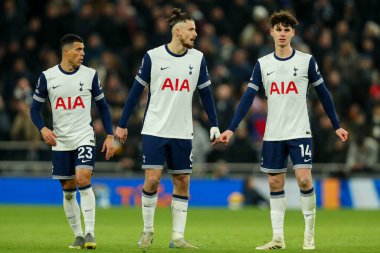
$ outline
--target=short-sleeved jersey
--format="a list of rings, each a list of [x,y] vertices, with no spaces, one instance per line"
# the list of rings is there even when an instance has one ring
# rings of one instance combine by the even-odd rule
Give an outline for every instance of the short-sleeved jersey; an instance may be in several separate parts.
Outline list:
[[[170,52],[166,44],[148,51],[144,58],[136,79],[143,86],[149,85],[148,101],[143,124],[142,134],[168,138],[189,139],[193,139],[192,106],[192,102],[193,94],[196,88],[201,89],[208,86],[211,83],[209,78],[205,61],[202,53],[195,49],[188,49],[183,55],[177,55]]]
[[[57,145],[51,149],[59,151],[74,150],[80,146],[87,145],[95,146],[94,132],[92,127],[91,110],[92,96],[97,101],[104,97],[98,77],[95,70],[82,65],[73,72],[65,72],[58,64],[42,73],[38,81],[33,98],[40,102],[45,102],[47,96],[50,100],[53,119],[53,130],[57,136]]]
[[[273,141],[286,140],[300,138],[311,138],[311,133],[307,105],[307,100],[309,84],[311,84],[315,87],[324,82],[323,81],[314,58],[309,54],[303,53],[293,49],[292,55],[287,58],[279,58],[273,53],[267,55],[259,59],[254,69],[250,82],[248,86],[256,90],[264,86],[268,104],[268,111],[267,120],[264,137],[265,141]]]

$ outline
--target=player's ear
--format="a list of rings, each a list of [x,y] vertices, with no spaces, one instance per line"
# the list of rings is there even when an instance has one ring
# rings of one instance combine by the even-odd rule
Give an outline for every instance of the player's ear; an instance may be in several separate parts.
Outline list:
[[[271,26],[269,32],[272,37],[273,35],[274,28],[272,27]]]
[[[175,30],[176,35],[179,39],[182,35],[182,29],[181,31],[180,27],[177,27]]]

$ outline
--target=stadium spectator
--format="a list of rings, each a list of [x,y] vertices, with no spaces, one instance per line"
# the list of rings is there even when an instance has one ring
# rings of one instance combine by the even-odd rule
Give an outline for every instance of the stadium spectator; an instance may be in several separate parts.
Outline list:
[[[146,250],[151,246],[154,234],[154,214],[157,203],[157,190],[159,186],[165,160],[167,160],[168,171],[172,176],[173,184],[172,211],[173,219],[172,240],[169,245],[170,248],[197,248],[184,240],[184,234],[188,207],[190,175],[192,171],[192,141],[193,136],[192,115],[192,99],[194,91],[198,89],[204,108],[207,113],[211,127],[210,132],[210,139],[215,143],[220,135],[218,127],[215,105],[210,86],[211,82],[208,75],[206,63],[203,55],[200,51],[193,49],[195,40],[197,36],[194,19],[188,13],[183,13],[180,9],[174,8],[168,20],[172,35],[172,39],[169,43],[148,51],[144,57],[130,93],[124,107],[123,113],[115,133],[118,140],[123,144],[127,138],[127,122],[145,87],[149,86],[149,98],[142,130],[143,162],[142,168],[145,169],[145,179],[142,194],[142,210],[144,226],[138,245],[141,249]]]
[[[375,165],[378,161],[378,155],[379,151],[378,144],[374,138],[367,136],[363,135],[358,135],[355,139],[350,142],[348,151],[347,160],[346,164],[348,168],[351,175],[358,173],[368,173],[373,171]]]
[[[223,83],[216,87],[215,96],[216,107],[219,121],[219,125],[221,129],[225,129],[229,126],[228,125],[232,118],[234,112],[234,108],[233,93],[231,85],[226,83]]]
[[[47,144],[52,147],[52,179],[59,179],[63,190],[63,206],[68,221],[76,238],[69,248],[79,249],[83,248],[96,249],[96,244],[94,231],[95,225],[95,197],[91,185],[91,177],[93,173],[95,160],[95,144],[94,131],[91,125],[91,103],[93,97],[100,112],[104,128],[108,134],[103,144],[102,151],[106,151],[106,160],[110,159],[114,154],[113,145],[114,139],[110,112],[104,96],[98,76],[95,70],[82,65],[84,54],[84,42],[78,35],[66,34],[60,41],[62,60],[59,64],[43,72],[38,80],[33,98],[33,102],[30,112],[31,118]],[[40,114],[41,107],[47,98],[51,102],[53,118],[53,131],[46,127]],[[76,196],[77,188],[81,196],[81,206],[85,227],[85,233],[83,234],[80,211]]]
[[[333,102],[321,76],[316,62],[312,56],[293,49],[290,43],[295,34],[295,27],[299,22],[288,11],[279,11],[272,14],[269,19],[270,27],[270,32],[275,44],[275,52],[260,58],[256,64],[247,88],[241,100],[228,129],[221,136],[219,140],[227,145],[231,139],[240,122],[249,110],[256,94],[260,87],[264,87],[268,102],[268,116],[265,131],[261,163],[261,171],[268,173],[268,177],[270,192],[271,217],[273,233],[272,241],[262,246],[257,247],[258,250],[284,249],[285,245],[283,228],[286,203],[284,188],[288,156],[291,157],[301,197],[301,207],[305,221],[305,228],[303,249],[315,249],[314,234],[315,211],[316,201],[311,175],[312,161],[312,139],[306,101],[309,82],[314,87],[335,130],[336,135],[343,141],[347,140],[348,133],[340,125],[337,118]]]
[[[194,119],[193,124],[194,136],[192,144],[193,148],[193,162],[194,164],[201,163],[205,163],[206,161],[207,155],[211,148],[209,144],[208,137],[208,131],[202,126],[198,120]]]
[[[256,163],[259,161],[257,153],[254,147],[252,142],[249,139],[247,124],[244,120],[236,130],[236,135],[232,142],[226,154],[228,162],[233,163]]]
[[[39,0],[30,5],[28,1],[16,0],[0,1],[0,93],[5,101],[8,118],[13,122],[16,109],[10,103],[14,90],[16,81],[21,77],[26,77],[34,85],[41,71],[58,64],[58,38],[64,35],[68,28],[63,24],[72,23],[71,32],[77,32],[90,44],[90,36],[97,33],[102,42],[102,52],[111,52],[120,63],[117,69],[106,68],[101,56],[91,54],[90,45],[86,48],[86,59],[92,58],[91,62],[84,62],[97,70],[102,83],[106,83],[110,75],[116,71],[122,85],[128,88],[137,72],[137,65],[146,49],[164,43],[170,39],[170,33],[163,17],[170,13],[173,4],[180,3],[183,8],[190,8],[192,13],[197,16],[195,20],[201,34],[200,38],[206,37],[204,43],[201,38],[196,43],[197,48],[205,47],[208,52],[203,52],[207,61],[211,78],[216,87],[222,83],[232,84],[231,71],[226,64],[230,62],[232,53],[238,48],[246,50],[249,54],[247,60],[252,67],[258,58],[272,51],[273,42],[267,32],[266,14],[283,7],[296,14],[300,22],[294,42],[309,45],[319,65],[322,75],[328,78],[331,69],[338,70],[341,81],[340,89],[348,90],[351,99],[357,100],[370,122],[372,108],[376,103],[373,96],[379,83],[380,53],[380,25],[380,2],[371,0],[329,1],[256,1],[238,0],[234,1],[196,0],[191,2],[186,0],[176,1],[75,1]],[[355,60],[352,68],[337,63],[339,48],[343,41],[349,41],[357,53],[361,63],[370,63],[366,58],[370,58],[373,66],[363,71]],[[26,72],[14,72],[14,62],[20,58],[24,60]],[[313,117],[317,109],[315,101],[317,97],[310,93],[310,116]],[[257,147],[261,146],[261,140],[250,134],[250,139],[255,142]],[[234,105],[241,95],[237,90],[233,95]],[[336,102],[338,114],[341,107],[346,115],[347,109],[339,105],[339,98]],[[134,118],[138,119],[142,118],[140,110],[136,110]],[[368,77],[372,77],[370,91],[362,85],[368,86]],[[130,132],[130,137],[139,138],[137,132]],[[332,86],[327,81],[335,102],[335,97]],[[316,8],[312,15],[304,10],[314,10],[314,4]],[[145,49],[137,47],[146,43]],[[341,114],[343,122],[348,120]],[[296,49],[305,50],[300,47],[295,45]],[[320,150],[313,150],[316,155]],[[160,29],[156,29],[158,21]],[[357,131],[349,129],[353,134]],[[245,85],[241,83],[239,89]]]
[[[6,112],[4,100],[0,94],[0,139],[3,140],[9,140],[9,136],[11,127],[11,122]]]

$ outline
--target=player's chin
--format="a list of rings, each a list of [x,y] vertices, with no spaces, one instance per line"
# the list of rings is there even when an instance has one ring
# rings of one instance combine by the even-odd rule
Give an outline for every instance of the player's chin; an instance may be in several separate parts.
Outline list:
[[[194,47],[194,41],[190,41],[190,43],[186,43],[184,46],[189,49],[195,48]]]

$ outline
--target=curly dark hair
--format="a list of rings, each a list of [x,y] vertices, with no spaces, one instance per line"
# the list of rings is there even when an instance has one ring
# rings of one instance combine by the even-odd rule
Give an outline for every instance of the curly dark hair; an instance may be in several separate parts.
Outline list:
[[[275,25],[280,24],[281,24],[286,27],[290,26],[290,27],[294,29],[297,24],[298,26],[298,22],[296,18],[289,12],[284,10],[279,10],[281,11],[275,12],[269,17],[269,22],[271,27],[273,28]]]
[[[184,12],[181,12],[181,9],[177,8],[175,8],[172,10],[172,14],[169,19],[168,17],[168,21],[170,28],[170,29],[174,27],[173,26],[180,22],[185,22],[188,20],[193,20],[193,18],[188,14]]]

